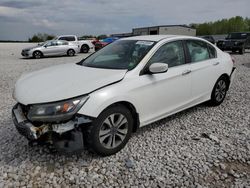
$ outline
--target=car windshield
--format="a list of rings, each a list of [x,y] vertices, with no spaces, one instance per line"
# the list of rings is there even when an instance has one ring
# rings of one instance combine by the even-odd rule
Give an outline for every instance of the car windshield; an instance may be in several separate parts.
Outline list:
[[[227,38],[230,39],[246,39],[247,38],[247,34],[245,33],[233,33],[229,34]]]
[[[40,43],[38,43],[38,46],[42,46],[46,43],[44,42]]]
[[[97,68],[114,69],[124,69],[131,70],[137,66],[137,65],[149,51],[155,44],[156,43],[151,41],[133,40],[118,40],[108,45],[87,58],[78,63],[84,66]]]

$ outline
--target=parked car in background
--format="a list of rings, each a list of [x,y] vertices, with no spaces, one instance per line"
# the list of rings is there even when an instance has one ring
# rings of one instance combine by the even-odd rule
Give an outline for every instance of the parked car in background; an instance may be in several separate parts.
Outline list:
[[[114,37],[108,37],[110,38],[106,38],[95,42],[95,51],[97,51],[107,45],[119,39],[120,38]]]
[[[244,54],[245,53],[245,49],[250,49],[250,32],[235,32],[228,34],[228,35],[225,40],[220,40],[217,42],[217,46],[222,50],[229,50],[235,53],[236,52],[238,51],[240,54]]]
[[[202,38],[212,43],[213,44],[217,43],[216,42],[213,36],[209,35],[204,35],[206,36],[200,36],[200,38]]]
[[[39,140],[44,142],[53,143],[57,149],[65,151],[74,151],[84,148],[84,144],[100,155],[111,155],[122,149],[128,141],[132,133],[141,127],[206,101],[215,106],[222,104],[234,76],[235,67],[231,56],[204,40],[196,37],[163,35],[151,35],[149,36],[138,36],[117,40],[78,63],[70,63],[56,66],[24,75],[16,82],[13,96],[18,103],[13,107],[13,120],[18,131],[30,140],[35,141]]]
[[[65,40],[70,42],[73,43],[79,47],[80,52],[85,53],[89,53],[87,52],[92,51],[94,50],[94,46],[92,42],[92,40],[80,40],[76,37],[78,36],[72,35],[59,35],[61,36],[57,36],[54,40]]]
[[[78,46],[70,42],[61,40],[50,40],[52,41],[47,41],[36,46],[30,48],[26,48],[22,50],[21,54],[25,57],[32,57],[37,59],[42,57],[49,56],[59,56],[63,55],[74,56],[76,52],[77,54],[79,51]]]

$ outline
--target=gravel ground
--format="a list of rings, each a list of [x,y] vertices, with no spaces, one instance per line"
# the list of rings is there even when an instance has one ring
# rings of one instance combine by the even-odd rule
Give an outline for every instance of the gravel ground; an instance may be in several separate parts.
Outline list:
[[[76,62],[87,55],[81,54],[74,57],[66,57],[46,58],[37,60],[31,59],[21,59],[20,50],[31,44],[0,43],[0,162],[0,187],[115,187],[212,187],[250,187],[250,65],[250,51],[244,55],[233,55],[236,60],[237,72],[234,82],[223,104],[218,107],[208,107],[203,104],[190,109],[142,128],[134,134],[125,148],[120,152],[113,156],[102,158],[85,151],[77,156],[70,156],[51,153],[44,147],[39,146],[29,147],[26,139],[17,133],[11,119],[11,109],[15,102],[12,98],[12,92],[15,82],[22,73],[57,64]]]

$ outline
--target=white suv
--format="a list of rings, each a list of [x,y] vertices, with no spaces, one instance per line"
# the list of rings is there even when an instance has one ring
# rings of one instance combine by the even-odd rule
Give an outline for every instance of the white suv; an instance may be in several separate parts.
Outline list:
[[[70,63],[40,70],[21,77],[15,84],[14,97],[18,103],[13,107],[13,119],[18,131],[32,141],[51,142],[57,149],[69,152],[79,150],[86,146],[101,155],[111,155],[122,149],[130,138],[132,132],[143,126],[208,100],[213,105],[218,105],[222,103],[229,88],[235,69],[230,55],[221,51],[214,45],[200,38],[183,36],[159,36],[140,36],[121,39],[109,45],[78,63]]]

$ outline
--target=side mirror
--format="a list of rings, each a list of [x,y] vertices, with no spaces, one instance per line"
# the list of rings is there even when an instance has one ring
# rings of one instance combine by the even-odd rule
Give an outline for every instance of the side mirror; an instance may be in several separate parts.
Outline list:
[[[168,68],[168,64],[162,63],[154,63],[150,65],[149,68],[149,72],[153,74],[160,73],[162,73],[167,72]]]

